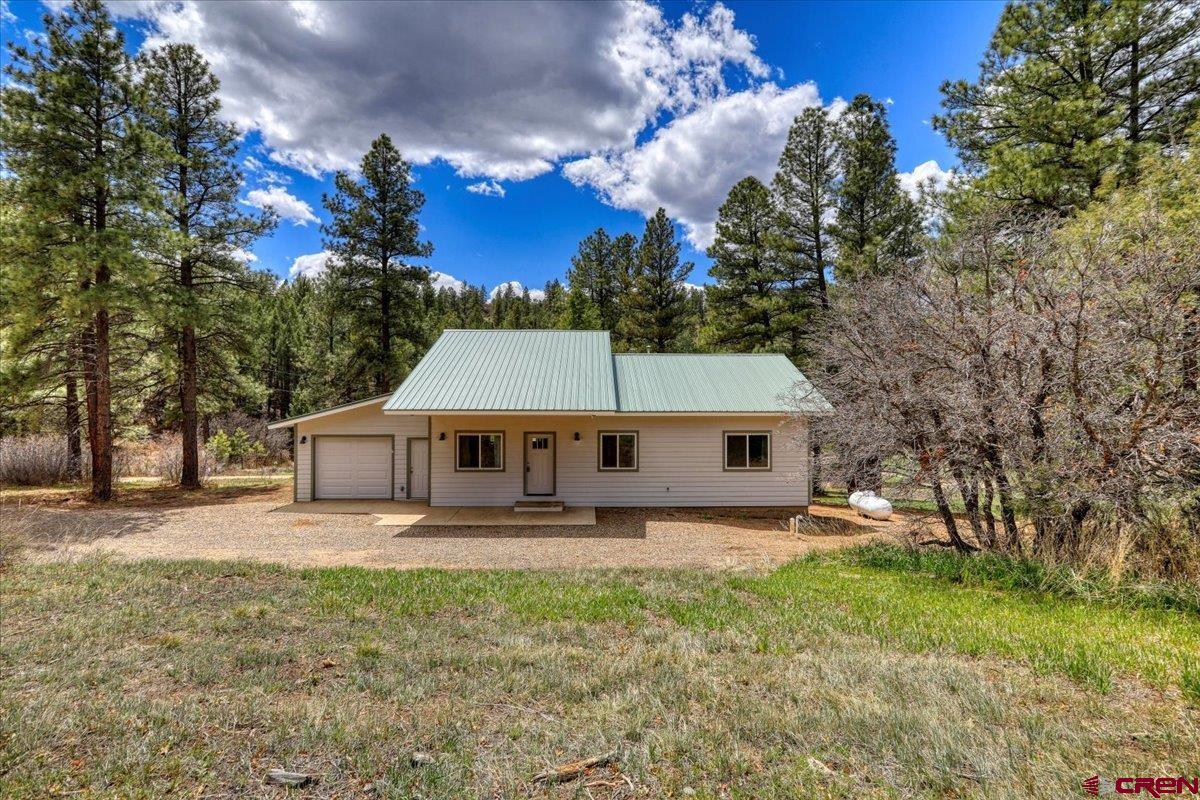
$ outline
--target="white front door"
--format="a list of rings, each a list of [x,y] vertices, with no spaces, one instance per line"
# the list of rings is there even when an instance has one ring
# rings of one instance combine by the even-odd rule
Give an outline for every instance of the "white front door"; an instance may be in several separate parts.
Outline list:
[[[554,449],[555,437],[553,433],[527,433],[525,437],[525,495],[553,495],[555,491],[555,454]]]
[[[408,445],[409,499],[429,499],[429,450],[427,438],[409,438]]]

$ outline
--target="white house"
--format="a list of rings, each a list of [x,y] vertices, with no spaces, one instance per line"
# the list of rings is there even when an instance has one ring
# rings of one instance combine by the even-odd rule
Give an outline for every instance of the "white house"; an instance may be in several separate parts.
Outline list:
[[[830,406],[786,357],[775,354],[613,354],[608,331],[447,330],[394,393],[275,422],[270,428],[295,428],[295,499],[426,499],[431,506],[499,506],[534,500],[596,506],[808,506],[811,492],[808,416],[831,412]]]

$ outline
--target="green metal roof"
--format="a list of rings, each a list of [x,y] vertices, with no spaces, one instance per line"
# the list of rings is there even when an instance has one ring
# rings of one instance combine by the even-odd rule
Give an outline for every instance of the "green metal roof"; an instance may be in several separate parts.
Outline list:
[[[609,333],[604,331],[483,330],[446,330],[384,406],[385,411],[479,410],[484,411],[615,411],[616,407]]]
[[[612,354],[607,331],[490,330],[446,330],[384,406],[384,411],[405,412],[456,411],[554,411],[558,412],[685,413],[829,413],[831,406],[786,357],[776,354]]]
[[[832,411],[830,404],[785,356],[778,354],[615,354],[613,358],[618,396],[618,409],[625,413],[652,412],[679,412],[790,413],[798,410],[807,413],[827,413]]]

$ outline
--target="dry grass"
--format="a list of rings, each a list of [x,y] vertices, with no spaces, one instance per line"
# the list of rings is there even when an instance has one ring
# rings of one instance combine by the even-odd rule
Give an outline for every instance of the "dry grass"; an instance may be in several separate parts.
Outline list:
[[[0,644],[0,796],[34,797],[73,792],[85,797],[286,796],[261,780],[275,766],[316,773],[320,782],[293,797],[558,797],[742,797],[1063,797],[1092,773],[1190,774],[1200,770],[1200,716],[1175,689],[1184,650],[1200,645],[1200,620],[1168,612],[1122,609],[961,587],[920,576],[891,576],[825,556],[758,578],[689,571],[492,572],[305,570],[211,562],[86,562],[69,565],[21,565],[0,578],[5,635]],[[548,766],[616,750],[617,764],[560,787],[534,787],[530,777]],[[1090,645],[1092,669],[1072,675],[1070,653]],[[431,766],[410,766],[413,749],[435,755]],[[1109,674],[1105,686],[1088,677],[1100,670]]]
[[[276,477],[251,476],[210,480],[199,491],[188,491],[155,478],[125,479],[118,483],[116,495],[112,500],[101,503],[92,500],[86,487],[71,484],[47,487],[34,487],[0,486],[0,505],[20,505],[84,510],[92,508],[178,508],[236,502],[270,501],[285,502],[291,499],[290,475]]]

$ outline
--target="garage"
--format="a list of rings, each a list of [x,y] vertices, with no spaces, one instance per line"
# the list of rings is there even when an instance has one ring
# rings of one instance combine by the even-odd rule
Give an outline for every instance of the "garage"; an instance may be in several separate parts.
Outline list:
[[[315,463],[313,491],[315,499],[391,499],[393,495],[393,436],[314,436]]]

